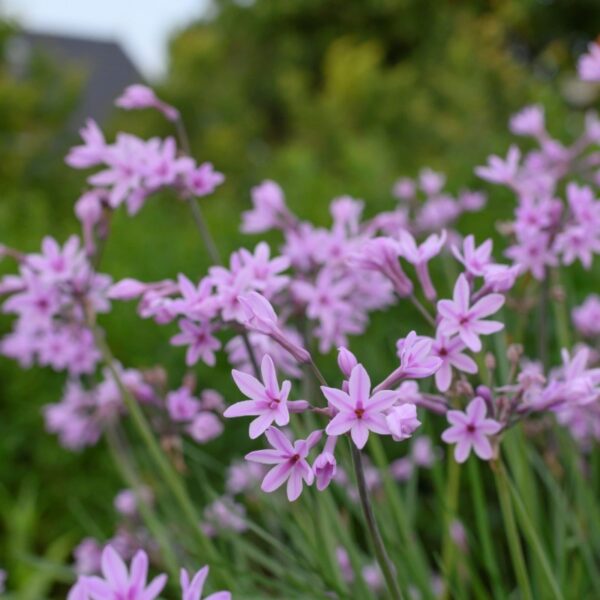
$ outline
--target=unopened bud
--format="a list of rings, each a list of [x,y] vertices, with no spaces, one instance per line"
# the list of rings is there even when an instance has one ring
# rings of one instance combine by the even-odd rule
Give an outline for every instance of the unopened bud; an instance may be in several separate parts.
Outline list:
[[[523,346],[520,344],[511,344],[507,349],[507,357],[510,363],[514,364],[518,362],[523,354],[524,350]]]
[[[465,380],[459,379],[456,383],[456,390],[458,394],[464,396],[469,397],[473,397],[473,389],[470,383]]]
[[[496,366],[496,360],[495,356],[491,353],[486,353],[484,362],[486,367],[489,371],[491,371],[495,370]]]

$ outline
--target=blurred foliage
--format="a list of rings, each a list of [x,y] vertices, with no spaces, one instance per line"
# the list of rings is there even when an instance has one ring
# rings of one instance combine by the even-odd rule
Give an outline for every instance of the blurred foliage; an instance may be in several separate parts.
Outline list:
[[[581,120],[567,108],[560,92],[572,74],[573,58],[600,29],[597,0],[368,0],[350,3],[342,0],[289,2],[218,0],[207,17],[179,32],[171,42],[169,71],[158,92],[182,110],[196,158],[213,162],[227,177],[227,182],[205,206],[224,256],[240,244],[254,245],[255,240],[238,236],[238,214],[249,202],[248,189],[267,176],[281,182],[296,213],[326,223],[329,199],[344,192],[366,200],[367,215],[391,206],[390,187],[399,174],[415,175],[424,164],[448,173],[451,192],[465,186],[481,187],[472,170],[491,153],[504,153],[510,141],[506,126],[509,115],[528,102],[544,103],[550,127],[557,136],[569,135]],[[110,534],[111,500],[119,482],[102,447],[76,455],[66,452],[44,431],[39,407],[59,398],[63,376],[37,370],[25,374],[4,359],[0,363],[0,480],[30,523],[41,517],[44,527],[29,526],[27,544],[0,544],[0,565],[19,563],[17,578],[25,583],[26,556],[49,554],[62,560],[66,533],[76,540],[88,533],[86,512]],[[31,252],[46,232],[62,240],[76,228],[71,206],[84,185],[84,175],[68,171],[62,158],[75,137],[69,126],[82,76],[35,53],[22,70],[15,69],[11,46],[12,27],[3,25],[0,31],[0,240]],[[183,271],[194,276],[202,274],[208,263],[184,206],[167,196],[153,199],[134,220],[121,213],[116,216],[102,268],[116,277],[159,279]],[[172,387],[178,385],[183,371],[183,351],[168,349],[168,330],[135,320],[132,306],[120,306],[104,320],[115,354],[134,367],[162,363],[170,369]],[[155,114],[118,114],[108,130],[124,128],[145,136],[171,134],[168,124]],[[512,203],[499,194],[484,222],[471,220],[483,235],[493,232],[493,215],[507,215]],[[221,359],[219,370],[200,372],[201,385],[229,390],[226,363]],[[383,318],[375,318],[373,335],[385,366],[391,341]],[[0,526],[0,540],[11,538],[10,515]],[[222,439],[214,444],[220,455],[228,450]],[[39,517],[24,514],[31,503]],[[31,589],[48,584],[43,577]]]

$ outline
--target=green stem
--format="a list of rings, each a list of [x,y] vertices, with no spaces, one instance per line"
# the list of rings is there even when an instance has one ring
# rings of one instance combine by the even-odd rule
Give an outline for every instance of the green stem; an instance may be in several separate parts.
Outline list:
[[[460,476],[460,466],[454,459],[453,454],[448,454],[448,476],[445,496],[446,500],[444,524],[444,533],[442,549],[442,572],[446,581],[450,583],[454,567],[454,560],[456,553],[451,535],[452,522],[457,512]],[[449,591],[449,586],[446,584],[444,593],[447,598]]]
[[[468,463],[470,484],[475,512],[475,518],[483,555],[483,560],[490,577],[495,598],[499,600],[506,597],[502,590],[498,564],[494,553],[490,527],[489,514],[480,477],[481,473],[478,467],[478,462],[471,459]]]
[[[493,462],[492,465],[504,523],[511,559],[517,580],[520,593],[525,600],[533,600],[533,596],[528,576],[528,571],[523,552],[514,514],[512,508],[511,496],[505,471],[503,465],[498,462]]]
[[[141,496],[142,485],[137,477],[136,470],[132,462],[121,438],[116,430],[111,427],[107,431],[107,439],[109,448],[113,457],[113,461],[126,484],[133,489],[137,499],[140,512],[146,524],[158,542],[163,554],[166,565],[172,578],[177,578],[180,566],[170,542],[169,536],[166,532],[162,524]]]
[[[101,353],[104,362],[121,393],[125,404],[137,430],[144,442],[152,459],[176,500],[192,531],[205,558],[209,562],[215,562],[217,558],[214,547],[211,542],[202,531],[199,524],[200,520],[186,489],[179,476],[161,449],[139,405],[123,382],[115,366],[115,361],[102,333],[93,325],[92,330],[94,334],[97,346]]]
[[[505,470],[504,466],[500,463],[500,468],[504,471],[503,475],[509,488],[516,509],[517,515],[526,536],[532,548],[534,553],[539,561],[552,593],[553,597],[558,600],[563,600],[563,595],[555,578],[552,568],[544,550],[542,544],[524,505],[515,487],[510,480]]]
[[[361,453],[351,440],[350,442],[352,461],[356,477],[361,506],[367,527],[372,541],[375,554],[387,586],[390,597],[394,600],[403,600],[403,596],[397,581],[394,567],[386,551],[374,514],[369,495],[365,479]]]

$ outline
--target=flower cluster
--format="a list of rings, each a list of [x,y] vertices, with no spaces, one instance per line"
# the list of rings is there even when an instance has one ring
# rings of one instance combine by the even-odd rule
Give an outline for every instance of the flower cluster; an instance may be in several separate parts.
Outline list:
[[[590,268],[593,255],[600,253],[600,205],[591,187],[567,180],[577,173],[597,184],[600,153],[593,149],[600,140],[600,122],[594,113],[587,114],[584,133],[570,146],[565,146],[550,136],[546,129],[543,107],[539,106],[526,107],[511,119],[511,131],[515,134],[534,138],[540,147],[523,155],[517,146],[511,146],[505,160],[495,156],[490,157],[488,166],[476,168],[477,174],[485,180],[505,186],[513,191],[518,201],[514,221],[504,228],[514,236],[514,243],[505,252],[523,272],[528,271],[538,280],[544,279],[548,268],[580,262],[586,269]],[[566,183],[566,203],[560,199],[559,185]]]
[[[95,273],[76,236],[72,236],[62,247],[51,237],[44,238],[40,253],[22,254],[4,249],[4,253],[8,253],[18,261],[19,275],[6,275],[0,283],[0,294],[8,296],[2,305],[2,312],[17,315],[12,332],[0,341],[0,352],[4,355],[17,360],[23,368],[36,364],[48,366],[57,371],[66,371],[71,375],[89,374],[95,370],[100,357],[95,344],[93,334],[87,324],[87,312],[104,313],[110,309],[107,291],[111,283],[110,276]]]
[[[102,577],[85,575],[80,576],[70,591],[67,600],[112,600],[119,598],[130,600],[154,600],[158,598],[167,582],[167,576],[163,573],[148,582],[149,559],[147,553],[141,550],[134,555],[129,568],[113,546],[107,545],[103,551],[101,557]],[[181,570],[180,580],[182,600],[201,600],[203,590],[208,574],[209,569],[206,565],[191,577],[185,569]],[[205,597],[204,600],[231,600],[230,592],[220,591]]]

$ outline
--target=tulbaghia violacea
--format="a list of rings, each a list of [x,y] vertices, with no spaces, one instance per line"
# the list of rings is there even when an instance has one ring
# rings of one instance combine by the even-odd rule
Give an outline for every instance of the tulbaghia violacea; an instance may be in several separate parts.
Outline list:
[[[558,295],[560,270],[577,262],[588,270],[600,248],[600,202],[594,194],[600,179],[600,122],[594,113],[587,115],[583,134],[569,146],[549,136],[542,106],[528,106],[509,121],[513,134],[532,138],[538,147],[525,153],[513,144],[503,159],[495,155],[475,171],[482,180],[510,188],[516,201],[513,221],[499,225],[506,242],[505,261],[494,258],[492,239],[458,233],[457,221],[464,212],[484,212],[487,199],[482,192],[463,190],[455,197],[445,190],[445,175],[424,168],[415,180],[403,176],[393,187],[394,202],[387,211],[364,217],[365,203],[346,195],[330,202],[330,227],[301,220],[287,205],[283,189],[275,181],[264,181],[251,190],[252,207],[240,216],[243,234],[278,233],[279,247],[253,240],[222,262],[196,199],[213,194],[225,178],[208,162],[199,164],[189,155],[181,114],[147,87],[130,86],[116,103],[123,109],[156,109],[175,125],[178,137],[143,139],[121,132],[111,144],[92,120],[80,131],[83,142],[66,156],[70,167],[88,170],[88,189],[74,205],[83,233],[63,243],[46,236],[40,251],[28,254],[3,246],[2,254],[16,262],[19,272],[0,281],[4,312],[16,314],[12,331],[1,340],[0,352],[26,368],[39,364],[67,374],[63,399],[44,408],[47,429],[67,448],[78,451],[106,437],[129,486],[114,502],[121,522],[111,540],[84,539],[75,552],[78,579],[68,598],[152,600],[167,583],[163,575],[146,584],[148,557],[175,573],[179,563],[211,562],[220,582],[241,593],[262,588],[264,595],[287,596],[280,590],[316,586],[325,597],[349,597],[348,584],[357,581],[362,593],[400,598],[415,588],[425,597],[450,593],[453,566],[447,543],[468,549],[464,525],[455,518],[458,482],[451,478],[449,514],[443,515],[442,585],[432,556],[400,557],[389,550],[389,534],[381,531],[377,509],[400,520],[397,485],[438,462],[440,451],[421,430],[425,420],[454,457],[453,474],[472,452],[495,472],[517,583],[529,589],[515,536],[511,499],[519,502],[503,462],[502,441],[518,423],[536,425],[518,429],[533,435],[560,424],[585,454],[600,437],[600,372],[594,347],[560,340],[562,363],[552,369],[546,349],[524,354],[524,327],[532,291],[539,294],[539,302],[566,305]],[[133,216],[165,188],[188,205],[213,264],[198,282],[174,269],[171,278],[147,283],[130,277],[116,282],[99,270],[111,214],[124,205]],[[282,544],[280,525],[267,514],[285,486],[287,501],[347,510],[339,524],[361,515],[376,563],[341,529],[329,526],[324,551],[336,575],[329,578],[317,569],[304,583],[283,576],[265,555],[231,542],[244,557],[242,569],[260,569],[264,577],[231,577],[226,546],[217,542],[253,534],[266,546]],[[135,370],[115,361],[97,318],[116,302],[136,301],[139,317],[176,330],[169,342],[190,371],[180,387],[169,391],[164,369]],[[250,417],[248,435],[258,446],[219,474],[223,494],[207,483],[201,504],[191,497],[181,476],[192,468],[189,450],[222,436],[230,419]],[[178,526],[161,526],[151,481],[142,481],[131,454],[125,426],[130,419],[144,442],[149,459],[186,521],[186,543],[180,542]],[[367,332],[373,314],[399,306],[401,311],[387,313],[387,330],[393,338],[387,368],[372,366]],[[195,371],[206,381],[213,366],[229,360],[238,397],[225,398],[215,390],[197,390]],[[588,340],[600,337],[600,299],[593,295],[572,311],[575,328]],[[199,600],[207,573],[204,567],[193,577],[181,571],[182,599]],[[597,45],[579,62],[582,79],[600,79]],[[325,370],[323,356],[337,349],[338,371]],[[544,310],[540,336],[547,341],[548,317]],[[403,522],[399,531],[410,541],[413,535]],[[274,527],[275,533],[264,531],[255,520]],[[229,592],[217,592],[208,598],[230,598]],[[282,582],[273,586],[263,580],[267,575]],[[122,561],[132,559],[130,572]]]

